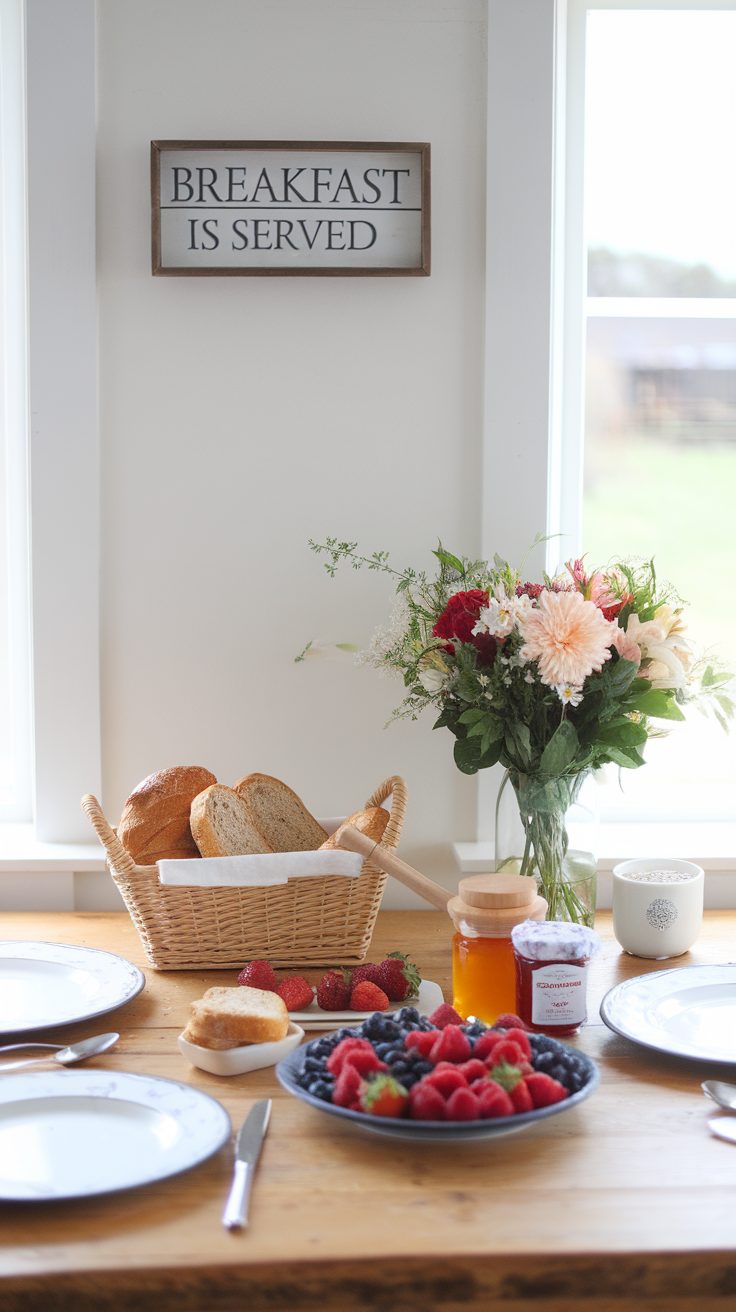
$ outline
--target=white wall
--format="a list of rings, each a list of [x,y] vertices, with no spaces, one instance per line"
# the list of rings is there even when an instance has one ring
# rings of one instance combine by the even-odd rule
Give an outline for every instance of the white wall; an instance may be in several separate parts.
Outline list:
[[[455,770],[450,734],[431,731],[431,719],[384,726],[402,688],[340,654],[293,662],[308,639],[365,642],[391,609],[389,580],[367,572],[328,579],[306,540],[331,535],[390,550],[397,564],[429,564],[437,539],[468,555],[479,550],[482,397],[485,108],[485,4],[480,0],[130,0],[98,0],[98,264],[100,317],[103,805],[113,822],[132,786],[152,770],[179,763],[207,764],[224,783],[255,769],[285,778],[319,815],[355,810],[385,775],[404,775],[410,796],[402,855],[452,888],[457,878],[449,844],[475,835],[475,783]],[[432,275],[428,278],[153,278],[150,272],[149,141],[156,139],[428,140],[432,148]],[[389,888],[384,906],[415,904],[399,888]]]

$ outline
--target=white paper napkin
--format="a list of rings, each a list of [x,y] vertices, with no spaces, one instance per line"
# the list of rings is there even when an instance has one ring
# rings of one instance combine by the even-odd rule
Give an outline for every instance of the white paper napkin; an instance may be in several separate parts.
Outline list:
[[[363,859],[360,854],[339,850],[318,850],[296,853],[273,853],[243,856],[181,860],[162,860],[158,862],[159,882],[166,885],[209,887],[258,887],[285,884],[291,878],[339,876],[355,878],[360,875]]]

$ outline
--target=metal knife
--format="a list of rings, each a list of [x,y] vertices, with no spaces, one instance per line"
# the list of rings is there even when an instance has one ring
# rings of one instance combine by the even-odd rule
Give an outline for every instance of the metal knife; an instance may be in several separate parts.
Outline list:
[[[245,1227],[248,1221],[248,1208],[253,1178],[269,1123],[272,1105],[272,1099],[265,1099],[256,1102],[249,1112],[237,1137],[235,1148],[235,1165],[232,1185],[222,1220],[224,1227],[231,1229]]]

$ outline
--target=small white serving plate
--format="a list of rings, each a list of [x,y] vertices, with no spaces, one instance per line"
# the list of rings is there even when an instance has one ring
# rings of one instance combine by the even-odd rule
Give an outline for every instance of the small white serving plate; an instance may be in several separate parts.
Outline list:
[[[218,1050],[210,1049],[189,1042],[182,1033],[177,1040],[180,1052],[194,1066],[219,1076],[233,1076],[275,1065],[296,1048],[304,1037],[304,1030],[291,1020],[287,1034],[281,1041],[249,1044],[238,1047]]]

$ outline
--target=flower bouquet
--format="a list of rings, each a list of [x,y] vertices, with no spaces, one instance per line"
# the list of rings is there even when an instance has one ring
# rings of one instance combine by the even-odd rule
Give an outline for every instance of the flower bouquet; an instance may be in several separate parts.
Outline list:
[[[394,715],[415,718],[428,706],[439,712],[433,728],[448,728],[454,737],[454,760],[466,775],[500,763],[516,795],[524,836],[519,872],[536,877],[551,919],[590,920],[592,914],[567,877],[565,816],[587,773],[609,762],[628,770],[642,766],[647,738],[663,732],[662,721],[683,720],[683,705],[695,700],[710,708],[725,729],[733,713],[729,674],[695,657],[687,637],[682,602],[672,588],[658,582],[653,561],[624,561],[589,571],[581,558],[568,563],[561,575],[531,582],[498,555],[491,564],[456,556],[439,545],[435,576],[411,568],[394,570],[385,551],[362,557],[356,544],[329,538],[323,543],[309,542],[313,551],[327,555],[326,570],[333,576],[341,562],[384,572],[395,578],[397,599],[389,626],[376,633],[363,659],[402,678],[406,692]]]

